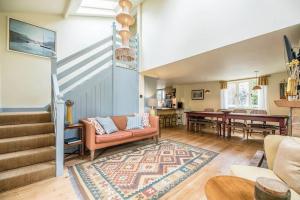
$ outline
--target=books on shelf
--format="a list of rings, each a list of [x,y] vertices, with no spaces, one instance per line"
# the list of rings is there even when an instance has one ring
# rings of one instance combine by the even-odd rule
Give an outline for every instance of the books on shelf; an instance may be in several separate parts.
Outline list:
[[[64,143],[67,144],[71,144],[76,143],[81,141],[81,139],[77,137],[74,137],[70,138],[64,139]]]

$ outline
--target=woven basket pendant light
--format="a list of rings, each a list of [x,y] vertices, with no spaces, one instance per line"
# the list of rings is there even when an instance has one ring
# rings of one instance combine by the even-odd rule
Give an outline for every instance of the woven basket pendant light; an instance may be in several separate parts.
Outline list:
[[[132,7],[132,3],[128,0],[119,0],[119,4],[121,8],[121,12],[116,16],[116,21],[122,25],[121,31],[120,29],[118,32],[122,39],[122,46],[116,49],[115,52],[115,56],[117,60],[128,62],[135,60],[135,53],[133,49],[129,47],[129,40],[132,35],[129,29],[129,27],[135,23],[135,19],[131,16],[129,12]]]
[[[259,80],[258,82],[258,76],[257,75],[258,71],[255,71],[256,75],[257,84],[251,89],[255,91],[256,90],[258,90],[262,89],[260,85],[258,85]]]

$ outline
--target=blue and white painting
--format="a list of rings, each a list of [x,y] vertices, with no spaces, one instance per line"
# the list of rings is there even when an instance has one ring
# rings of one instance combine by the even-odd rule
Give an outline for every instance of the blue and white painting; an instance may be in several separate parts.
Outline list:
[[[56,32],[43,28],[26,23],[15,19],[9,18],[9,50],[32,54],[40,56],[49,57],[55,55],[55,50]]]

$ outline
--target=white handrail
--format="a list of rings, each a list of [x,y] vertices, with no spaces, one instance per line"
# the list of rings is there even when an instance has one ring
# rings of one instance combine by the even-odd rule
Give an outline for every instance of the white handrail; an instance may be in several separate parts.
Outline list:
[[[56,176],[63,176],[64,172],[64,115],[65,103],[61,94],[59,90],[59,87],[57,79],[56,70],[52,70],[51,80],[52,90],[52,119],[55,125],[56,145]],[[52,69],[56,68],[56,57],[52,58]]]

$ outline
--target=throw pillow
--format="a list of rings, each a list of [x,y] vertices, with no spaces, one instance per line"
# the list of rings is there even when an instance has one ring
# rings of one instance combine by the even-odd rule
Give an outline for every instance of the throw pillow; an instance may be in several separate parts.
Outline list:
[[[300,194],[300,143],[300,139],[293,138],[289,137],[288,137],[284,139],[283,139],[278,148],[276,158],[275,158],[273,170],[275,174],[283,180],[290,187],[298,193]]]
[[[150,115],[149,113],[145,113],[141,114],[141,115],[136,113],[135,116],[140,116],[141,118],[142,123],[143,127],[151,127],[149,119]]]
[[[151,127],[149,119],[150,115],[149,113],[143,113],[142,116],[142,122],[144,127]]]
[[[97,136],[98,135],[104,135],[106,132],[105,131],[98,121],[94,118],[88,118],[88,120],[95,128]]]
[[[141,117],[137,115],[138,116],[128,116],[127,119],[127,125],[126,129],[128,130],[135,129],[143,129],[143,126],[142,122]]]
[[[109,117],[103,118],[97,117],[96,119],[101,125],[104,129],[107,134],[110,134],[118,131],[118,129],[111,118]]]

